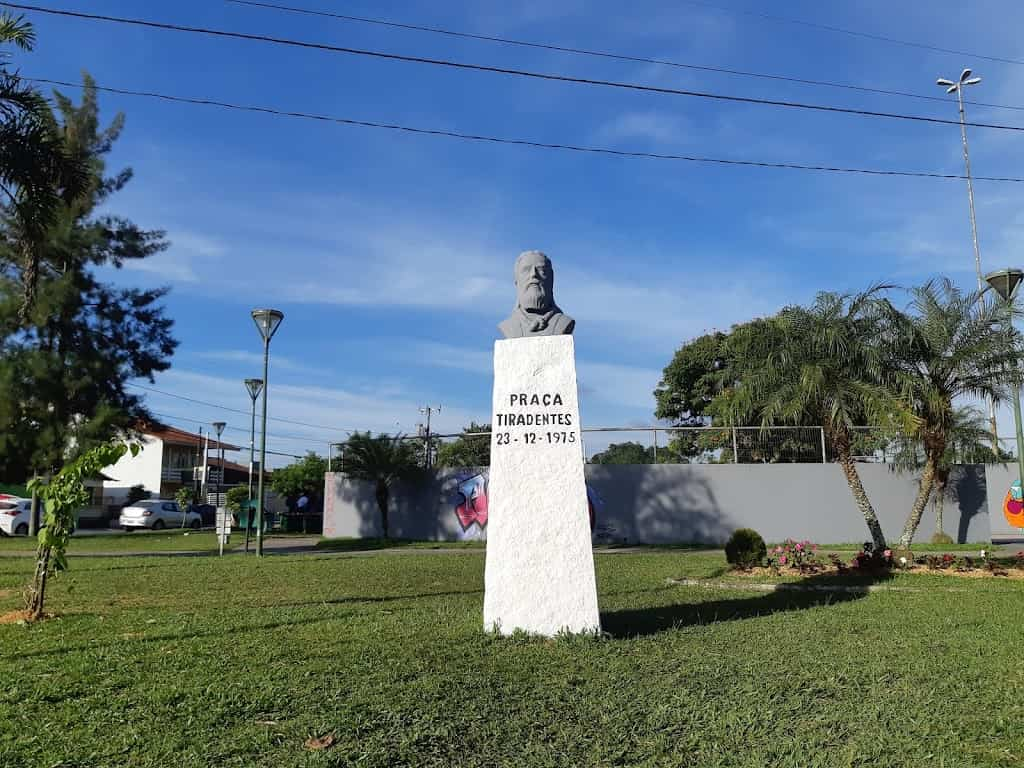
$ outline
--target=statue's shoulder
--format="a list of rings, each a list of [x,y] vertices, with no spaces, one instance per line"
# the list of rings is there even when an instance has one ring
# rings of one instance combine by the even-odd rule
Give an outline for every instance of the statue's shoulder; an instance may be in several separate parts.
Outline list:
[[[506,339],[520,337],[522,334],[520,326],[515,315],[511,315],[503,321],[498,324],[498,328]]]
[[[574,318],[564,313],[560,313],[553,318],[551,324],[553,335],[562,334],[570,334],[574,332],[575,322]]]

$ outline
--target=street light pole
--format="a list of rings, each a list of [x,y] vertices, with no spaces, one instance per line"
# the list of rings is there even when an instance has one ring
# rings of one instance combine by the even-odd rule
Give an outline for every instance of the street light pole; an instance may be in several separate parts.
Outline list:
[[[216,432],[219,451],[219,456],[220,472],[218,476],[215,497],[216,500],[215,507],[219,516],[221,505],[221,495],[224,476],[224,452],[223,443],[221,437],[226,424],[225,422],[214,422],[212,425]],[[224,535],[218,535],[220,555],[223,555]],[[224,514],[226,518],[226,508]]]
[[[263,519],[265,460],[266,450],[266,436],[269,359],[269,345],[273,336],[283,319],[283,313],[275,309],[258,309],[252,311],[251,315],[260,333],[264,343],[263,372],[263,391],[261,425],[261,442],[258,483],[256,519],[257,528],[256,535],[256,551],[257,557],[263,557]]]
[[[979,84],[982,77],[972,77],[972,69],[964,69],[957,81],[941,78],[936,81],[937,85],[944,87],[949,94],[956,93],[958,100],[958,109],[967,184],[970,222],[978,288],[979,292],[985,292],[985,283],[982,272],[980,250],[976,218],[972,175],[970,164],[963,94],[964,87]],[[989,417],[993,443],[993,451],[998,457],[999,453],[998,433],[994,401],[988,397]]]
[[[250,530],[252,526],[253,508],[252,510],[255,433],[256,402],[263,387],[263,379],[248,378],[244,382],[251,398],[251,419],[249,471],[248,480],[248,490],[245,533],[245,552],[249,551]]]
[[[1012,329],[1012,309],[1018,289],[1024,277],[1024,271],[1012,267],[987,274],[984,278],[989,287],[996,291],[1008,306],[1009,311],[1006,321],[1008,334]],[[1018,468],[1018,481],[1024,494],[1024,446],[1024,427],[1022,427],[1022,419],[1020,397],[1020,388],[1017,378],[1019,371],[1015,369],[1012,384],[1012,391],[1016,436],[1016,449]]]

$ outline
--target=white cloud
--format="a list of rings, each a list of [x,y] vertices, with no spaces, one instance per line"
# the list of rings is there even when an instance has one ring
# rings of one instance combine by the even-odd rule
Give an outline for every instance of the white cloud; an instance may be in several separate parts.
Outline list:
[[[171,251],[167,251],[142,259],[131,260],[124,263],[124,269],[154,275],[163,280],[179,283],[195,283],[199,281],[199,277],[190,261]]]
[[[262,367],[263,358],[262,354],[244,350],[206,350],[193,353],[194,357],[206,360],[225,363],[236,363],[254,366],[253,370],[258,370]],[[276,354],[270,359],[274,369],[304,373],[328,373],[324,369],[310,366],[282,355]]]
[[[640,141],[649,145],[672,146],[689,143],[692,131],[692,127],[689,121],[682,117],[657,111],[645,111],[643,112],[628,112],[617,116],[600,127],[595,135],[595,141],[604,143],[619,144]]]

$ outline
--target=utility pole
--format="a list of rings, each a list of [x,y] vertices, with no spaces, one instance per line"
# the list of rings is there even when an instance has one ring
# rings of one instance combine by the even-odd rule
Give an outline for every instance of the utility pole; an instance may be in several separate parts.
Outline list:
[[[979,239],[978,237],[972,176],[970,164],[963,93],[964,87],[979,84],[982,77],[972,77],[972,69],[965,68],[956,82],[941,77],[936,81],[937,85],[945,88],[947,94],[957,94],[958,101],[959,119],[967,184],[970,222],[978,289],[981,302],[985,300],[981,294],[987,288],[982,272]],[[993,452],[998,457],[1000,453],[994,400],[989,396],[988,403]]]
[[[202,474],[201,499],[203,504],[208,503],[208,483],[209,461],[209,443],[210,435],[208,430],[206,436],[203,454],[203,467]]]
[[[196,451],[193,469],[193,503],[198,503],[201,491],[201,479],[198,473],[201,465],[202,446],[203,438],[203,429],[199,426],[198,435],[199,438],[196,445]]]
[[[422,432],[424,439],[424,468],[430,468],[431,464],[431,414],[441,412],[441,406],[433,407],[428,405],[419,409],[419,413],[426,415],[426,422]]]

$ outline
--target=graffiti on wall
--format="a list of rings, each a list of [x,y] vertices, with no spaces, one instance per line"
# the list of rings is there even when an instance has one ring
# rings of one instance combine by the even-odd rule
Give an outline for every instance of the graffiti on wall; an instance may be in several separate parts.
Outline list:
[[[454,512],[459,525],[458,540],[486,540],[486,528],[488,520],[488,472],[485,470],[478,473],[456,477],[456,493],[453,502]],[[586,488],[587,494],[589,522],[592,533],[597,532],[598,537],[606,536],[609,532],[596,527],[596,519],[603,510],[604,502],[598,493],[587,484]]]
[[[1024,498],[1019,480],[1013,482],[1004,500],[1003,509],[1005,518],[1011,526],[1019,528],[1024,528]]]

